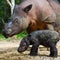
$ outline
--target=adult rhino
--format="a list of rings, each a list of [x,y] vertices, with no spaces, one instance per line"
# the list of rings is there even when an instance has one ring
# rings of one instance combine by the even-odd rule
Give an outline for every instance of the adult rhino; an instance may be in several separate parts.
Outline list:
[[[20,4],[15,6],[13,14],[10,18],[10,21],[4,25],[3,33],[5,37],[10,37],[14,35],[19,33],[25,29],[26,29],[28,33],[29,33],[36,30],[40,30],[49,29],[54,30],[54,29],[56,26],[58,31],[60,28],[60,2],[59,4],[58,0],[22,0]]]

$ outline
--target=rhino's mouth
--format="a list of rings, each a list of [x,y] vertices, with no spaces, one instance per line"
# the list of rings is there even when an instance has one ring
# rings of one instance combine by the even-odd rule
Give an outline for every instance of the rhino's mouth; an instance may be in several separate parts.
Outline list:
[[[7,37],[8,39],[8,35],[4,33],[2,33],[6,39]]]
[[[16,34],[18,33],[14,32],[10,34],[3,33],[4,37],[6,38],[11,37]]]
[[[16,31],[12,32],[9,34],[8,34],[5,32],[1,33],[3,34],[5,38],[12,37],[12,36],[20,33],[21,32],[17,31],[19,32]]]
[[[17,51],[21,53],[25,51],[26,50],[28,49],[26,48],[22,49],[24,48],[18,48],[18,50]]]

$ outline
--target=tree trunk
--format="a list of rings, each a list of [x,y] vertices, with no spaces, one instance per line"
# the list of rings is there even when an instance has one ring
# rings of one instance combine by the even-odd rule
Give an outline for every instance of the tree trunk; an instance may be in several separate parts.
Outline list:
[[[12,3],[11,10],[11,16],[13,14],[13,10],[15,5],[15,0],[11,0],[11,5]]]
[[[6,0],[9,5],[10,5],[11,9],[11,16],[13,14],[13,10],[15,5],[15,0],[11,0],[11,2],[8,0]]]

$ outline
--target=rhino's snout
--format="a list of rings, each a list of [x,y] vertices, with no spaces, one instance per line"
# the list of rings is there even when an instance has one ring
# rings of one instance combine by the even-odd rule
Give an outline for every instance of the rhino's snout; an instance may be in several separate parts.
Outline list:
[[[6,34],[5,30],[3,30],[2,33],[6,39],[7,37],[8,39],[7,32]]]
[[[5,29],[3,29],[2,33],[7,39],[8,35],[12,32],[12,29],[3,30]]]
[[[21,53],[25,51],[23,49],[19,47],[17,50],[20,54]]]

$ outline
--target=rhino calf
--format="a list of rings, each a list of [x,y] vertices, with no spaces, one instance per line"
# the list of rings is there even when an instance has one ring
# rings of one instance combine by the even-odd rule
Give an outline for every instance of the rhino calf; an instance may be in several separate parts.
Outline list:
[[[43,46],[51,48],[50,49],[50,55],[49,56],[53,57],[57,57],[58,53],[56,46],[56,45],[59,40],[59,33],[55,31],[47,30],[42,30],[38,31],[35,31],[31,33],[27,36],[22,39],[19,46],[18,51],[19,52],[24,52],[26,50],[28,50],[26,49],[30,46],[28,45],[32,45],[31,52],[30,50],[30,55],[34,56],[37,55],[38,51],[38,49],[39,45],[43,45]]]

